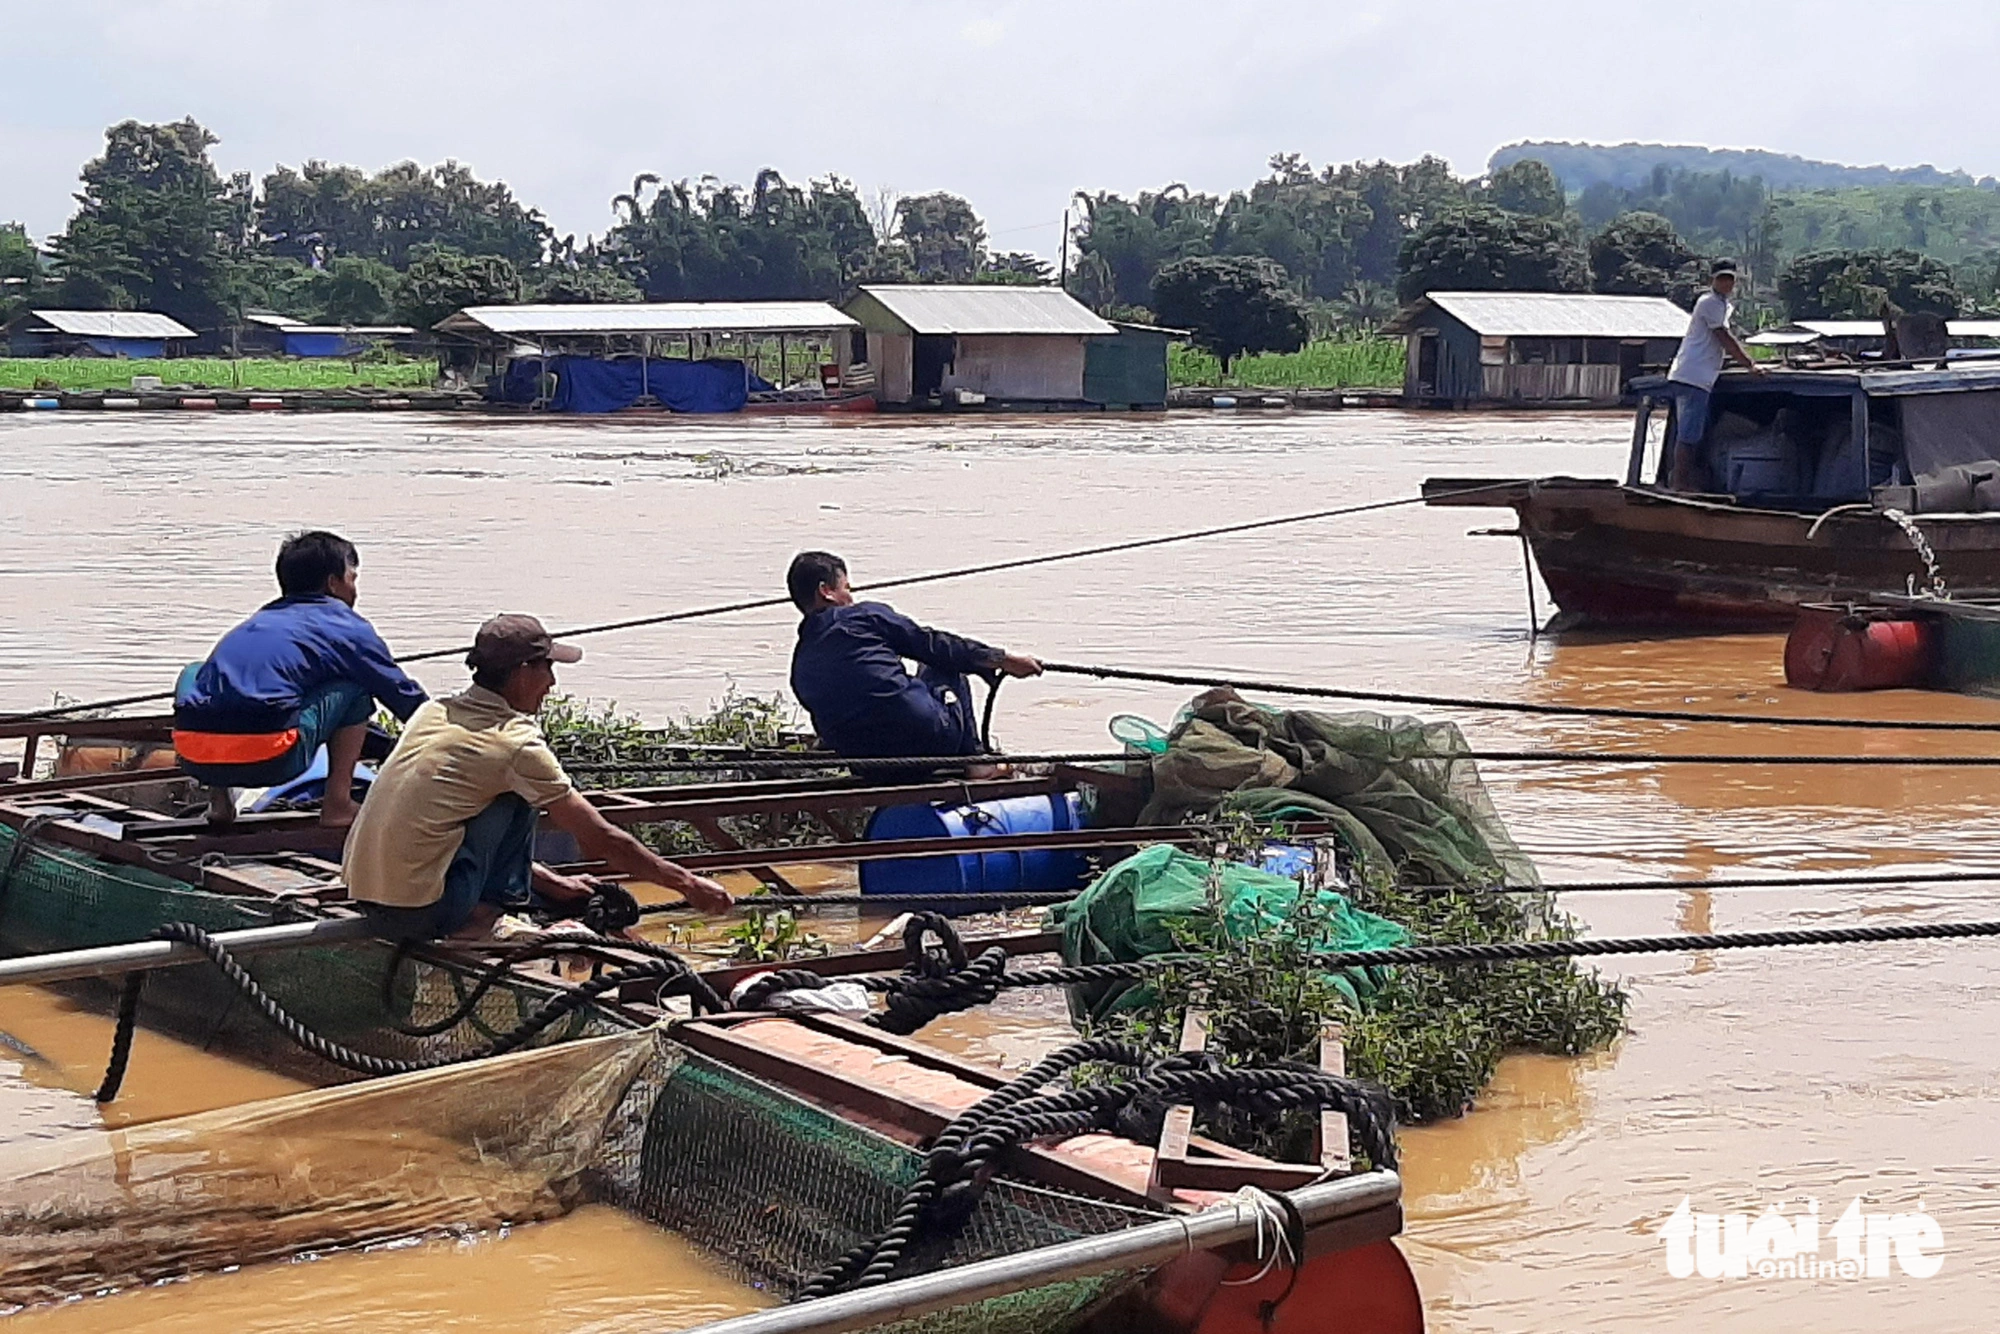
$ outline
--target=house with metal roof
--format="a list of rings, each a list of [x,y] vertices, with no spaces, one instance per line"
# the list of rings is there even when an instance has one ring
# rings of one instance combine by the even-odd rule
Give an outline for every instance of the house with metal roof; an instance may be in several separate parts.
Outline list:
[[[245,327],[238,341],[245,352],[265,352],[300,358],[330,358],[356,356],[384,342],[414,339],[416,331],[413,327],[393,325],[316,325],[276,313],[257,312],[244,315]]]
[[[650,336],[794,334],[855,327],[856,321],[822,301],[712,301],[694,302],[571,304],[530,304],[467,307],[456,312],[433,326],[440,333],[473,339],[542,342],[594,338],[640,339]]]
[[[1451,404],[1564,402],[1615,405],[1633,376],[1668,366],[1688,325],[1689,313],[1663,297],[1504,291],[1429,292],[1383,327],[1407,339],[1405,394],[1408,401]]]
[[[851,365],[858,323],[824,301],[792,300],[577,304],[557,303],[465,307],[435,324],[448,363],[473,379],[484,377],[492,401],[537,410],[595,413],[657,407],[679,412],[730,412],[746,410],[851,411],[874,407],[864,378]]]
[[[867,285],[842,307],[866,332],[867,359],[874,370],[879,401],[914,406],[944,404],[1035,407],[1092,406],[1084,390],[1090,340],[1120,338],[1120,331],[1057,287],[978,284]],[[1159,354],[1164,368],[1164,340]]]
[[[179,349],[172,346],[196,338],[195,332],[166,315],[150,312],[35,309],[20,314],[4,327],[11,355],[29,357],[58,356],[94,356],[156,359]]]

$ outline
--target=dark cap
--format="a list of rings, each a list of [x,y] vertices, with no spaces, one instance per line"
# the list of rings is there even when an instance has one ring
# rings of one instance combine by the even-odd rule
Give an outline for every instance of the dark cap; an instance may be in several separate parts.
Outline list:
[[[555,642],[537,617],[522,614],[504,614],[490,619],[481,626],[466,659],[467,666],[475,670],[505,671],[526,663],[545,660],[563,663],[575,663],[582,659],[582,650],[574,646]]]
[[[1721,258],[1714,261],[1711,266],[1711,277],[1727,275],[1733,277],[1737,276],[1738,270],[1734,260],[1726,258]]]

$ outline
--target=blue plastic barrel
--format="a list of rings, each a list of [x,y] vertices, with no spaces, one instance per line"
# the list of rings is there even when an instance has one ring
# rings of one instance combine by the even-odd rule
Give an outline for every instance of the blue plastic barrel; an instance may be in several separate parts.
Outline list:
[[[862,861],[859,882],[864,894],[904,894],[1058,891],[1080,888],[1089,873],[1085,855],[1074,850],[1020,851]],[[870,841],[1040,833],[1083,828],[1080,800],[1074,792],[1003,799],[970,805],[909,805],[879,808],[869,821],[864,835]]]
[[[249,805],[250,812],[264,812],[286,802],[311,802],[323,800],[328,769],[328,755],[325,747],[321,745],[306,770],[294,778],[266,789]],[[357,765],[355,772],[356,785],[363,787],[373,784],[375,773],[373,766],[364,763]]]

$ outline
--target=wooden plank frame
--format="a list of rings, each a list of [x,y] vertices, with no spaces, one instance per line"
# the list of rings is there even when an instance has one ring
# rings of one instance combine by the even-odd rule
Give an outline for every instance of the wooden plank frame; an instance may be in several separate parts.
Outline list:
[[[1169,1107],[1164,1120],[1148,1194],[1156,1201],[1170,1198],[1175,1190],[1202,1190],[1229,1193],[1249,1184],[1273,1191],[1295,1188],[1352,1170],[1347,1118],[1342,1112],[1324,1111],[1318,1115],[1313,1134],[1312,1164],[1281,1163],[1234,1151],[1228,1156],[1191,1153],[1191,1149],[1211,1147],[1192,1136],[1193,1107],[1179,1104]],[[1321,1026],[1320,1068],[1329,1073],[1344,1074],[1343,1028],[1338,1022],[1328,1021]],[[1205,1052],[1208,1038],[1207,1015],[1198,1007],[1191,1007],[1184,1016],[1179,1050],[1185,1053]]]

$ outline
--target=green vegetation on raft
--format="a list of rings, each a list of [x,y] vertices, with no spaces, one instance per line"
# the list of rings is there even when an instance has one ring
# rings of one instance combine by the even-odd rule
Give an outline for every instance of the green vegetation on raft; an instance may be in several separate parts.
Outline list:
[[[1175,344],[1169,348],[1169,382],[1176,387],[1292,388],[1300,389],[1401,388],[1405,372],[1405,352],[1402,340],[1379,337],[1317,340],[1294,353],[1249,353],[1236,358],[1226,376],[1217,357],[1194,346]]]
[[[1262,933],[1234,940],[1219,928],[1222,907],[1173,931],[1182,953],[1163,961],[1145,1000],[1092,1031],[1138,1042],[1166,1054],[1177,1049],[1182,1015],[1193,1004],[1207,1012],[1212,1051],[1231,1064],[1313,1061],[1323,1019],[1343,1023],[1347,1072],[1383,1085],[1393,1099],[1399,1121],[1417,1123],[1455,1117],[1471,1109],[1506,1054],[1533,1053],[1576,1056],[1607,1047],[1625,1031],[1626,992],[1568,959],[1487,965],[1382,969],[1373,997],[1360,1014],[1314,961],[1315,942],[1327,936],[1312,894],[1302,894],[1293,917]],[[1576,938],[1576,924],[1543,894],[1496,894],[1474,888],[1357,887],[1347,892],[1354,906],[1394,920],[1409,932],[1413,945]],[[1296,1157],[1304,1126],[1294,1119],[1281,1126],[1209,1126],[1211,1131],[1239,1146]],[[1229,860],[1252,861],[1275,832],[1225,823],[1220,828],[1216,867]]]
[[[577,782],[596,789],[725,781],[746,776],[719,762],[713,769],[661,772],[656,766],[666,760],[680,761],[675,748],[707,746],[768,750],[800,750],[797,713],[781,695],[763,696],[741,693],[732,686],[704,713],[690,713],[659,726],[651,726],[611,702],[603,704],[563,694],[549,695],[539,719],[551,747],[565,764],[579,766]],[[747,846],[771,847],[833,841],[830,831],[807,815],[787,814],[721,818],[720,825]],[[713,850],[692,826],[677,823],[634,826],[632,833],[666,856]]]
[[[287,390],[367,388],[404,389],[428,387],[438,378],[435,360],[364,361],[358,364],[338,359],[185,358],[124,360],[115,358],[0,358],[0,388],[71,392],[132,391],[134,377],[158,377],[163,388],[282,391]]]

